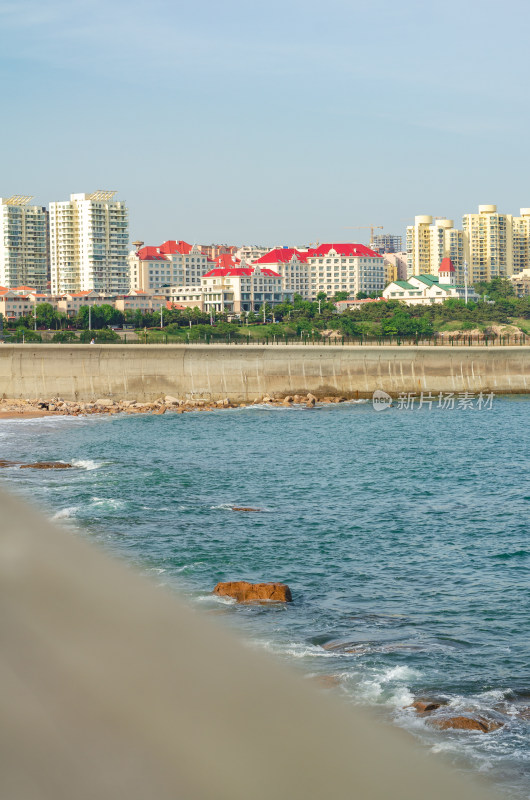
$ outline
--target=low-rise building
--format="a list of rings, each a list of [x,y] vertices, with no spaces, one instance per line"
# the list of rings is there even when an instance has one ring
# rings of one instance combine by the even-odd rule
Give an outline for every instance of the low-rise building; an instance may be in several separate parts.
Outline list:
[[[256,259],[253,263],[271,269],[282,276],[284,290],[292,294],[298,294],[307,300],[311,300],[311,268],[307,261],[307,254],[294,248],[276,248]]]
[[[167,303],[167,299],[165,294],[148,293],[137,290],[115,298],[114,307],[121,312],[130,311],[132,312],[139,311],[143,313],[159,311],[161,307],[166,307]]]
[[[271,251],[270,247],[251,245],[244,245],[237,249],[233,253],[239,260],[251,263],[256,261],[266,254]]]
[[[182,286],[191,285],[200,285],[201,277],[212,268],[212,261],[195,245],[191,245],[181,240],[169,240],[158,246],[144,246],[135,251],[129,252],[130,290],[157,291],[165,287],[176,285]]]
[[[203,297],[203,307],[205,311],[221,311],[238,314],[242,312],[260,311],[266,303],[272,307],[283,302],[292,301],[292,293],[284,291],[282,284],[282,278],[276,271],[257,265],[251,266],[216,267],[204,276],[201,282]]]
[[[354,243],[331,244],[320,244],[317,248],[311,248],[304,254],[311,269],[311,297],[315,297],[320,292],[325,292],[330,298],[338,292],[348,292],[348,296],[355,296],[361,291],[369,294],[373,292],[381,292],[386,285],[384,260],[382,256],[365,245]]]
[[[338,301],[334,304],[338,312],[341,313],[348,310],[357,310],[361,309],[367,305],[378,302],[386,300],[383,296],[376,298],[352,299],[347,299],[343,301]]]
[[[382,293],[385,300],[398,300],[410,305],[429,305],[443,302],[452,298],[472,300],[476,301],[480,298],[471,287],[467,288],[463,285],[456,285],[454,277],[455,270],[450,258],[445,258],[440,266],[438,275],[424,274],[409,277],[408,281],[395,281],[388,285]]]
[[[515,294],[519,297],[524,297],[530,295],[530,268],[522,270],[509,278],[514,288]]]
[[[6,287],[0,287],[0,313],[5,320],[15,320],[21,317],[34,314],[35,304],[33,298],[28,294],[22,294],[14,290],[11,290]]]
[[[80,311],[81,307],[107,304],[108,305],[114,306],[116,295],[107,294],[94,291],[84,291],[74,293],[61,295],[57,303],[57,309],[70,317],[74,317]]]

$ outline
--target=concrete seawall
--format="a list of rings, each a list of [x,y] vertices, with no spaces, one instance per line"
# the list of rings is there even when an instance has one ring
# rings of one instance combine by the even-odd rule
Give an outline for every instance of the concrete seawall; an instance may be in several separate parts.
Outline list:
[[[7,345],[0,347],[0,396],[11,398],[50,398],[58,396],[66,400],[88,401],[103,397],[149,401],[168,393],[180,398],[214,400],[227,397],[235,401],[251,401],[265,394],[303,394],[309,391],[318,396],[341,395],[351,398],[371,396],[374,390],[381,389],[395,395],[401,392],[464,392],[526,393],[530,391],[530,347],[367,346],[223,345]]]

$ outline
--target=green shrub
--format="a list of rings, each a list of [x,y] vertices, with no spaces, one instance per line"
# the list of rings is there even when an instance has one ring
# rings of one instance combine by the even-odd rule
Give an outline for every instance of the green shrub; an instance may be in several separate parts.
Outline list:
[[[76,333],[73,331],[59,331],[54,334],[51,340],[52,343],[67,343],[71,342],[78,341]]]
[[[83,330],[80,335],[79,340],[83,343],[90,343],[93,339],[98,343],[108,343],[121,341],[120,337],[114,330],[107,328],[103,328],[99,330]]]

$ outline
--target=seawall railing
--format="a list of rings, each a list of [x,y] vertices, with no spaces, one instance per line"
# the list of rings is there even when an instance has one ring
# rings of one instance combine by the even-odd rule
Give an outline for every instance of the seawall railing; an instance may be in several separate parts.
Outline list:
[[[257,337],[249,335],[221,337],[208,334],[202,337],[177,337],[162,333],[157,336],[140,334],[128,336],[124,334],[116,340],[99,339],[95,330],[95,344],[146,344],[157,345],[174,344],[191,346],[208,344],[223,345],[250,345],[271,346],[292,345],[309,346],[313,345],[334,347],[355,346],[418,346],[425,347],[448,346],[455,347],[530,346],[530,335],[485,335],[481,336],[467,335],[453,336],[449,335],[423,336],[403,336],[399,335],[374,337],[358,336],[282,336],[269,336]],[[82,344],[89,344],[78,339],[65,342],[41,341],[30,335],[17,334],[5,341],[11,344],[59,344],[67,346]]]

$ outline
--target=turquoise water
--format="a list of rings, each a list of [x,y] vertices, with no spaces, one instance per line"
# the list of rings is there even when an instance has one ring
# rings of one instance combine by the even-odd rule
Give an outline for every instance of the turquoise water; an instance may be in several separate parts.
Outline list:
[[[367,702],[419,737],[427,748],[442,751],[456,761],[463,755],[474,769],[490,775],[509,797],[530,797],[530,720],[520,713],[530,707],[529,646],[528,642],[530,550],[527,523],[530,500],[526,438],[530,398],[496,398],[490,410],[427,409],[374,411],[369,403],[348,403],[307,409],[258,407],[160,416],[61,418],[0,422],[1,457],[27,461],[59,459],[76,463],[76,470],[54,473],[12,469],[2,471],[3,482],[45,505],[51,515],[134,563],[160,583],[179,588],[204,609],[216,609],[259,647],[272,651],[309,674],[333,676],[346,702]],[[504,727],[489,734],[432,730],[406,706],[417,695],[442,695],[456,714],[473,709],[505,721]],[[244,607],[209,595],[217,580],[283,580],[291,586],[295,602],[284,607]],[[261,508],[260,514],[231,512],[233,505]]]

